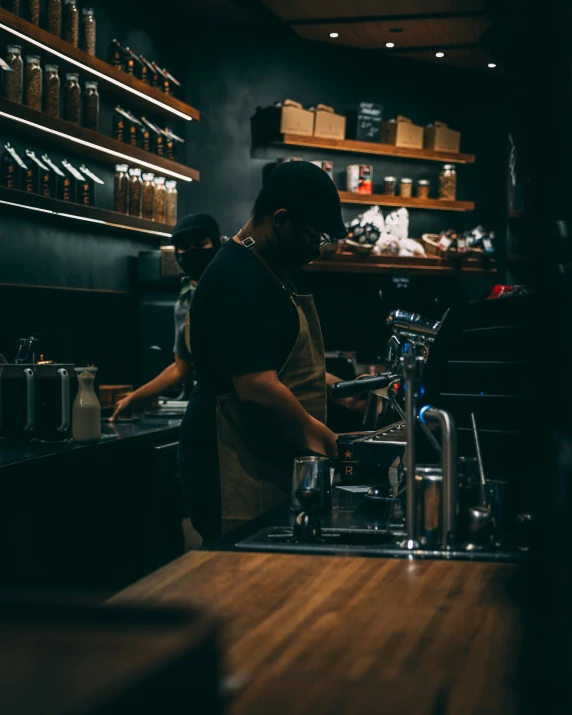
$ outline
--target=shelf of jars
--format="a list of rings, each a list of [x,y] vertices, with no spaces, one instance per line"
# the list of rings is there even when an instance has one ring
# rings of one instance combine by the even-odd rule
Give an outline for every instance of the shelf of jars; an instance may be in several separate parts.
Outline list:
[[[171,237],[172,225],[164,223],[93,206],[27,192],[19,189],[0,187],[0,205],[13,210],[57,217],[72,221],[86,221],[115,230],[119,230],[146,234],[151,239],[161,240]]]
[[[126,162],[141,169],[164,175],[169,178],[187,182],[200,179],[199,171],[140,148],[107,136],[99,132],[62,119],[5,98],[0,98],[0,121],[30,138],[57,144],[74,151],[78,154],[91,157],[108,164]]]
[[[447,211],[472,211],[476,208],[474,202],[443,199],[398,196],[387,194],[361,194],[345,191],[339,191],[340,199],[342,203],[351,204],[391,206]]]
[[[281,139],[271,143],[276,146],[292,146],[326,150],[331,151],[356,153],[374,156],[392,156],[400,158],[463,164],[475,164],[475,155],[463,153],[454,153],[424,149],[416,149],[397,147],[393,145],[345,139],[327,139],[310,136],[304,136],[289,134],[284,134]]]
[[[34,47],[36,52],[48,53],[57,61],[62,61],[94,80],[104,82],[107,88],[134,104],[152,113],[188,121],[200,119],[200,112],[195,108],[156,87],[151,85],[134,75],[127,73],[77,46],[78,25],[79,19],[75,18],[75,43],[73,44],[60,37],[55,29],[51,32],[4,8],[0,8],[0,28],[7,41],[16,44],[25,43]],[[65,15],[62,26],[61,3],[55,3],[60,13],[58,28],[65,27]],[[50,22],[50,7],[46,16]],[[77,8],[72,4],[77,15]]]

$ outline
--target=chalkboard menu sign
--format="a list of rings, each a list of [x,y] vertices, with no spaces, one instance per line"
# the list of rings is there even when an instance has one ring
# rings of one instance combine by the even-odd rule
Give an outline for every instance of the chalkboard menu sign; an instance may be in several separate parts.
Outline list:
[[[381,136],[381,128],[383,109],[383,105],[369,102],[361,102],[358,109],[347,112],[348,126],[347,133],[347,137],[361,141],[380,142]]]

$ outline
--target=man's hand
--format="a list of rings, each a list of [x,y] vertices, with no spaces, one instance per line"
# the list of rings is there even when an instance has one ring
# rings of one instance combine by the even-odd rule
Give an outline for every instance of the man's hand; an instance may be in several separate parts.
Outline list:
[[[128,411],[132,407],[133,401],[132,395],[135,393],[130,393],[125,397],[116,403],[115,410],[110,418],[110,422],[114,422],[119,416],[122,412]]]

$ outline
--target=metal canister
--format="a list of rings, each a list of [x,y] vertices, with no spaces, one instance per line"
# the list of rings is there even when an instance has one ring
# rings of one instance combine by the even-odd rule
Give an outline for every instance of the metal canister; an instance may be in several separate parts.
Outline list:
[[[415,469],[415,484],[418,498],[415,516],[417,520],[417,527],[416,532],[419,536],[420,542],[425,546],[431,548],[438,548],[440,544],[443,514],[442,495],[443,477],[441,467],[430,465],[417,465]]]
[[[291,496],[291,510],[296,511],[300,510],[301,506],[297,497],[297,491],[300,489],[306,491],[313,491],[319,493],[319,507],[322,512],[328,511],[331,507],[331,484],[332,480],[331,465],[329,458],[322,456],[301,456],[294,459],[292,479]]]

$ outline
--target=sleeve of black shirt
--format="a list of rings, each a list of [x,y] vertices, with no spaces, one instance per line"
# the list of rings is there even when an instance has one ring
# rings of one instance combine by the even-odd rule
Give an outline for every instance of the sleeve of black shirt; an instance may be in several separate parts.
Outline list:
[[[208,340],[212,348],[212,354],[218,371],[229,377],[246,374],[281,369],[296,338],[298,325],[297,312],[290,298],[267,272],[256,265],[251,271],[222,276],[218,283],[218,290],[214,290],[215,282],[211,284],[203,296],[204,301],[195,307],[199,309],[208,302],[209,323]],[[224,290],[219,289],[224,282]]]

